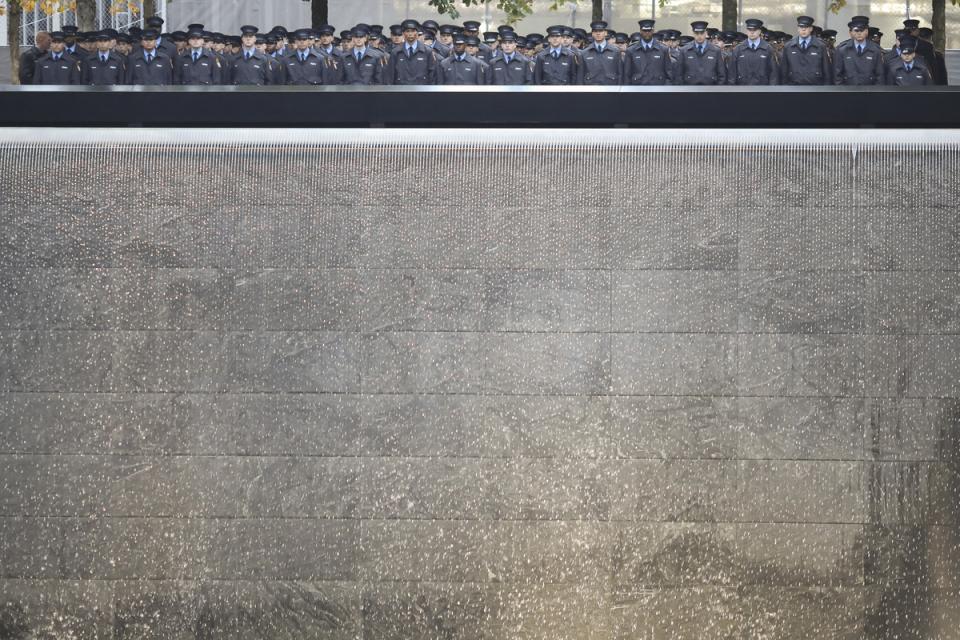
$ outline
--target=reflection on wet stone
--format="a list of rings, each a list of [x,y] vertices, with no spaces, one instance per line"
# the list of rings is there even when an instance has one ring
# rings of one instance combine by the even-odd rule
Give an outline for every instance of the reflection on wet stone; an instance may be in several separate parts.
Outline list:
[[[906,208],[887,154],[860,148],[860,160],[878,169],[868,177],[853,171],[851,146],[658,146],[624,130],[618,144],[427,144],[411,132],[403,143],[336,142],[317,133],[317,144],[244,146],[221,140],[212,146],[76,143],[0,144],[0,164],[6,176],[0,224],[0,638],[396,639],[649,639],[810,638],[951,640],[960,628],[960,248],[943,178],[959,171],[957,149],[919,144],[895,150],[925,185]],[[74,182],[69,202],[37,187],[28,166],[74,163],[79,152],[121,168]],[[202,182],[203,171],[254,158],[260,167]],[[594,168],[611,177],[597,193]],[[398,185],[414,195],[393,203]],[[473,207],[450,207],[450,193]]]

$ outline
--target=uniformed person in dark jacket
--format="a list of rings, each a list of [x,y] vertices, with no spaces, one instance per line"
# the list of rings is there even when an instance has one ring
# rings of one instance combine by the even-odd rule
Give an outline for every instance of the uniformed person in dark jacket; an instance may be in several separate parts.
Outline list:
[[[735,47],[730,57],[728,72],[728,85],[746,85],[751,86],[774,85],[779,84],[779,73],[773,48],[761,38],[762,21],[757,19],[749,19],[745,21],[747,39]]]
[[[905,36],[901,39],[899,48],[900,54],[900,59],[889,64],[887,68],[887,84],[895,86],[925,86],[933,84],[933,79],[929,71],[916,54],[916,39],[909,36]]]
[[[909,36],[916,39],[916,54],[921,60],[923,64],[932,74],[936,83],[940,84],[939,79],[934,72],[937,67],[936,51],[932,44],[920,38],[920,33],[919,20],[913,19],[908,19],[903,21],[904,28]]]
[[[343,50],[334,44],[335,30],[332,25],[321,25],[316,31],[314,52],[325,59],[324,80],[324,85],[338,85],[343,83],[344,79]]]
[[[175,73],[175,83],[182,85],[218,85],[223,84],[224,64],[220,57],[204,47],[204,36],[203,31],[194,29],[187,32],[188,47],[184,53],[177,59]]]
[[[674,84],[674,76],[676,68],[668,48],[654,39],[654,33],[655,21],[651,19],[639,20],[640,29],[638,41],[627,49],[624,60],[624,72],[625,84],[632,85],[663,85]]]
[[[266,55],[256,49],[256,39],[258,28],[251,25],[243,25],[241,29],[242,50],[228,63],[228,75],[230,84],[239,85],[250,85],[263,86],[272,84],[271,64],[267,59]]]
[[[581,83],[582,77],[582,70],[580,57],[571,50],[562,46],[562,40],[563,28],[559,26],[552,26],[547,29],[548,39],[548,45],[536,56],[534,71],[534,82],[538,85],[577,85]]]
[[[112,86],[126,84],[126,59],[111,49],[111,35],[106,32],[100,32],[95,37],[97,51],[88,57],[83,67],[83,83],[88,85],[101,86]]]
[[[704,21],[696,21],[691,24],[694,40],[681,48],[680,57],[679,83],[686,85],[725,85],[727,69],[721,49],[708,41],[708,23]]]
[[[835,52],[833,75],[835,85],[873,85],[884,84],[886,75],[884,67],[882,50],[875,44],[867,38],[869,25],[861,20],[854,20],[847,24],[850,30],[851,39],[838,46]]]
[[[623,84],[623,57],[618,49],[608,43],[608,23],[604,21],[596,21],[591,24],[591,43],[580,52],[580,56],[582,64],[582,85],[610,86]]]
[[[19,80],[21,85],[28,85],[33,84],[33,76],[35,69],[35,64],[37,60],[47,54],[50,44],[50,33],[43,31],[38,31],[35,36],[35,45],[26,50],[21,56],[20,61],[19,74]]]
[[[158,34],[156,45],[156,50],[167,55],[172,60],[176,60],[179,54],[175,42],[170,38],[166,38],[162,36],[162,29],[165,21],[160,16],[154,15],[145,19],[145,28],[154,30]]]
[[[331,60],[315,52],[310,46],[312,40],[310,30],[306,29],[300,29],[294,32],[294,50],[291,55],[284,58],[283,62],[286,67],[285,75],[287,84],[296,85],[325,85],[325,68],[328,63],[333,64]]]
[[[65,43],[64,54],[78,60],[83,61],[87,54],[80,48],[78,43],[79,37],[79,28],[74,25],[65,25],[61,27]]]
[[[35,63],[33,78],[33,85],[65,85],[80,84],[82,80],[82,63],[74,57],[67,55],[65,51],[66,46],[63,32],[52,32],[50,49],[47,54],[39,58]]]
[[[785,85],[823,85],[831,83],[831,70],[826,45],[812,34],[814,19],[808,16],[798,16],[797,21],[798,35],[787,42],[784,46],[781,56],[781,83]]]
[[[416,20],[403,20],[400,26],[402,32],[403,42],[395,48],[391,56],[391,63],[389,67],[391,76],[389,82],[396,85],[431,85],[436,84],[436,76],[438,61],[433,50],[425,46],[419,39],[420,25]]]
[[[488,76],[488,84],[500,86],[513,85],[528,85],[533,84],[533,60],[517,52],[517,35],[511,31],[504,31],[499,34],[500,45],[496,54],[489,63]]]
[[[454,37],[454,50],[453,54],[439,63],[437,78],[437,83],[443,85],[484,85],[488,83],[488,79],[486,75],[487,65],[482,61],[468,54],[466,49],[468,38],[461,33]]]
[[[174,81],[174,61],[164,53],[156,49],[156,43],[159,35],[154,29],[146,29],[141,35],[141,47],[130,54],[127,63],[126,83],[134,85],[172,85]]]
[[[944,52],[936,49],[933,43],[933,37],[934,33],[933,29],[924,27],[917,30],[917,35],[918,40],[928,44],[934,48],[934,53],[936,64],[935,68],[930,69],[931,74],[935,84],[942,85],[948,85],[948,79]]]
[[[353,46],[350,52],[341,59],[344,66],[344,83],[354,85],[379,85],[384,84],[384,70],[388,63],[386,56],[368,45],[369,33],[368,29],[362,26],[356,26],[350,34],[353,41]]]

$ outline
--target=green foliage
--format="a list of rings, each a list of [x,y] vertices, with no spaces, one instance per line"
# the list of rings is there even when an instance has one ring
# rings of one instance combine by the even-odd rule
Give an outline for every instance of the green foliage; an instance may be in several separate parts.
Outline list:
[[[531,13],[533,9],[533,0],[496,0],[496,8],[506,13],[506,23],[513,24]],[[460,15],[457,5],[461,4],[466,7],[485,5],[489,0],[429,0],[429,4],[435,7],[440,14],[449,14],[452,19],[458,19]]]

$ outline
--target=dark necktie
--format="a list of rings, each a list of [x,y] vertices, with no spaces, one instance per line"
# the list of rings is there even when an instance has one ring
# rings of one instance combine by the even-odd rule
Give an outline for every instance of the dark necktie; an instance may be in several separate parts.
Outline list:
[[[59,61],[61,57],[61,55],[59,54],[54,54],[53,59],[55,61]]]
[[[912,71],[912,64],[908,63],[906,66],[906,70],[909,72]]]
[[[195,51],[193,54],[193,62],[197,62],[199,58],[199,53]]]
[[[512,60],[512,55],[510,56],[505,56],[505,63],[509,65]]]
[[[358,50],[356,53],[356,58],[358,63],[361,61],[362,57],[362,53]]]
[[[252,55],[251,52],[247,51],[246,53],[245,51],[245,59],[248,61]]]
[[[413,55],[413,48],[409,46],[407,46],[406,49],[406,53],[408,57],[412,57]]]
[[[697,48],[698,50],[698,54],[702,56],[704,52],[704,48],[703,45],[699,45]]]
[[[103,63],[107,63],[108,59],[108,55],[106,54],[102,54],[101,57],[101,62]]]
[[[801,41],[801,50],[805,51],[806,50],[808,45],[806,41]]]
[[[147,63],[151,63],[154,57],[152,53],[148,53],[147,56]]]
[[[857,47],[858,51],[858,55],[862,55],[863,53],[863,45],[858,45]]]
[[[553,58],[556,60],[558,60],[560,55],[558,51],[554,51],[553,54]]]
[[[301,52],[299,55],[300,59],[301,62],[305,62],[307,57],[307,55],[305,52]]]

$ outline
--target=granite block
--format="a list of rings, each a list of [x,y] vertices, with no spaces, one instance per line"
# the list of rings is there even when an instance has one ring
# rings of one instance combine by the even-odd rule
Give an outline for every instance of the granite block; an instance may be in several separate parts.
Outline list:
[[[501,333],[497,334],[482,334],[479,340],[482,374],[482,389],[486,392],[505,394],[595,394],[607,392],[610,387],[611,372],[610,338],[602,334],[587,333],[577,334],[556,334]]]
[[[64,577],[62,559],[65,531],[64,520],[56,518],[14,517],[4,516],[0,518],[0,579],[51,579]]]
[[[611,305],[613,316],[612,330],[630,332],[700,332],[719,333],[736,332],[738,323],[737,315],[738,285],[736,273],[727,271],[683,270],[614,271],[613,293]]]
[[[485,439],[502,444],[504,455],[527,458],[588,459],[613,457],[616,444],[607,396],[486,396],[483,400],[483,420]]]
[[[917,461],[945,460],[951,446],[951,432],[956,429],[957,417],[960,413],[960,403],[955,400],[878,398],[867,402],[866,407],[869,417],[869,428],[865,433],[865,446],[871,458],[878,460]]]
[[[753,335],[745,334],[738,337],[737,351],[738,371],[737,392],[743,396],[790,396],[855,397],[865,393],[865,339],[858,336],[816,335]]]
[[[609,212],[595,207],[572,208],[568,206],[519,206],[512,202],[508,206],[486,209],[476,222],[464,222],[467,233],[474,224],[481,232],[468,241],[482,266],[489,269],[566,269],[573,270],[598,269],[605,266],[604,233]],[[459,266],[454,260],[457,254],[448,252],[439,254],[445,266]]]
[[[116,342],[113,355],[112,388],[119,392],[210,392],[216,390],[225,364],[225,335],[212,332],[151,332],[119,332],[114,334]]]
[[[498,502],[498,517],[512,520],[551,520],[604,521],[612,519],[625,510],[629,503],[624,495],[624,489],[633,478],[619,462],[557,458],[519,458],[511,461],[497,480]]]
[[[741,273],[739,296],[739,330],[748,333],[787,333],[792,334],[817,333],[861,333],[865,330],[869,293],[868,280],[864,273],[850,272],[799,271],[749,271]]]
[[[481,335],[474,333],[439,333],[383,332],[372,334],[364,334],[362,338],[362,356],[361,375],[364,393],[456,393],[477,392],[480,387],[482,373],[480,369],[481,347]]]
[[[110,583],[87,581],[17,580],[0,580],[0,637],[13,639],[26,638],[68,638],[80,640],[97,640],[113,638],[113,612],[112,591]]]
[[[228,583],[233,587],[231,595],[234,599],[230,608],[219,611],[209,604],[202,610],[198,625],[202,638],[244,639],[269,638],[280,640],[296,640],[306,637],[328,640],[352,640],[360,636],[363,627],[361,590],[355,583],[328,581],[246,581]]]
[[[483,313],[480,326],[486,331],[580,332],[596,332],[607,331],[611,328],[610,277],[607,271],[547,270],[497,270],[489,269],[482,272],[483,277],[481,296]]]
[[[363,521],[360,544],[362,557],[359,564],[360,578],[369,584],[396,582],[482,583],[505,579],[497,569],[504,563],[504,552],[511,544],[508,527],[495,523],[466,520],[385,520],[372,519]]]
[[[412,640],[432,640],[436,638],[455,640],[492,640],[503,637],[492,630],[491,625],[498,610],[498,592],[483,585],[467,583],[382,582],[365,585],[362,596],[362,630],[364,640],[389,640],[400,637]]]
[[[482,295],[484,280],[483,272],[471,269],[438,270],[434,269],[369,269],[363,271],[362,320],[364,331],[372,332],[391,331],[475,331],[480,329],[484,314],[484,307]]]
[[[739,441],[740,446],[735,457],[799,460],[862,460],[865,456],[866,438],[874,421],[868,402],[858,398],[772,397],[737,397],[736,406],[740,420]]]
[[[721,335],[685,334],[666,333],[662,334],[615,334],[611,336],[612,374],[612,390],[614,394],[633,395],[731,395],[736,389],[737,342],[736,337]]]

